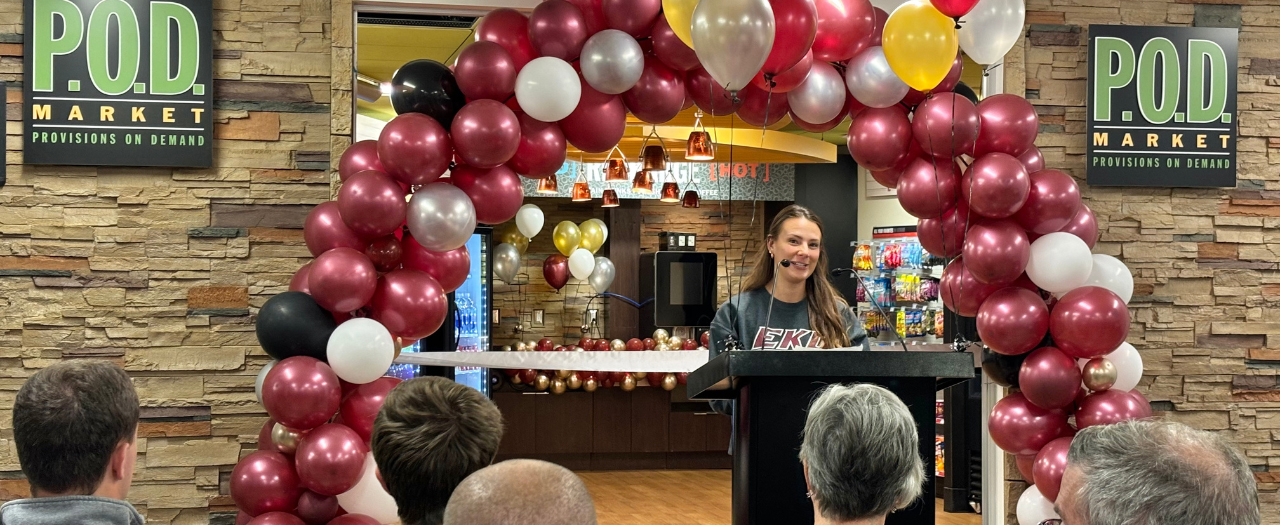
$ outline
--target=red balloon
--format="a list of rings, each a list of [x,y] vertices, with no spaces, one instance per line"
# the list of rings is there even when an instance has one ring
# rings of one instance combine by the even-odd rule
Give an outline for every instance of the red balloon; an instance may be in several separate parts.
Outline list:
[[[761,70],[764,74],[776,74],[787,70],[808,54],[816,36],[817,26],[817,11],[813,0],[772,0],[770,4],[775,20],[775,37],[773,46]]]
[[[869,0],[816,0],[817,19],[815,40],[811,46],[815,59],[830,62],[838,62],[852,58],[862,42],[875,29],[875,15]]]
[[[515,154],[520,145],[520,124],[514,112],[503,104],[494,100],[482,99],[467,103],[455,116],[451,130],[454,146],[459,158],[466,164],[480,168],[491,168],[499,166],[510,160]]]
[[[946,266],[940,284],[940,294],[946,307],[961,316],[970,317],[976,316],[982,303],[991,295],[1002,288],[1002,285],[990,285],[977,280],[966,266],[962,258],[956,258]]]
[[[1050,332],[1059,348],[1073,357],[1087,359],[1103,356],[1115,350],[1127,338],[1130,322],[1128,309],[1123,300],[1110,290],[1094,286],[1085,286],[1073,290],[1062,296],[1052,310],[1050,321]]]
[[[665,374],[656,372],[647,372],[644,377],[648,382],[650,386],[659,386],[664,378]]]
[[[595,341],[589,337],[583,336],[585,337],[580,338],[578,346],[583,348],[587,350],[591,350],[595,343]]]
[[[966,202],[974,213],[990,218],[1000,219],[1012,216],[1021,208],[1027,200],[1031,186],[1030,179],[1023,165],[1014,157],[998,152],[984,155],[973,162],[965,172],[960,184],[962,200]]]
[[[682,72],[691,70],[700,66],[696,53],[675,34],[664,14],[660,14],[653,27],[651,39],[654,55],[665,65],[674,70]]]
[[[623,31],[638,39],[649,36],[652,28],[662,8],[661,0],[602,0],[602,5],[606,21],[609,28]]]
[[[1041,450],[1036,457],[1033,469],[1037,487],[1045,498],[1052,502],[1056,500],[1061,487],[1061,480],[1066,468],[1069,448],[1073,437],[1062,437],[1049,442]]]
[[[513,9],[507,8],[502,8],[491,11],[479,20],[475,28],[477,42],[486,41],[497,43],[506,50],[514,61],[516,72],[521,69],[530,61],[538,56],[530,41],[528,28],[529,20],[524,15]]]
[[[377,271],[372,262],[362,252],[347,248],[335,248],[324,253],[315,259],[308,276],[308,285],[316,302],[327,310],[335,312],[351,312],[367,304],[372,297],[377,281]]]
[[[462,164],[455,167],[451,173],[451,182],[469,196],[474,205],[477,221],[486,224],[499,224],[513,219],[523,202],[523,190],[520,178],[509,167],[502,165],[492,168],[484,169]]]
[[[971,224],[968,206],[961,203],[943,213],[941,217],[937,218],[919,219],[918,224],[917,235],[922,247],[931,254],[946,258],[956,257],[962,253],[964,241],[967,230]]]
[[[644,347],[643,349],[647,351],[650,350],[654,350],[656,347],[656,341],[652,338],[646,338],[642,340]]]
[[[889,168],[891,169],[870,172],[873,178],[880,184],[888,188],[896,188],[898,182],[901,176],[903,171],[895,168]]]
[[[990,415],[988,423],[989,434],[997,446],[1010,453],[1018,455],[1028,455],[1035,454],[1048,442],[1071,434],[1071,429],[1067,422],[1067,416],[1065,412],[1042,409],[1029,402],[1022,393],[1013,393],[997,402]]]
[[[581,85],[581,98],[578,105],[571,114],[560,121],[561,129],[568,142],[583,151],[590,153],[599,153],[608,151],[618,144],[625,132],[627,110],[619,96],[601,93],[582,80]]]
[[[977,109],[981,123],[976,145],[976,157],[991,152],[1002,152],[1017,157],[1026,152],[1034,143],[1038,130],[1038,117],[1032,105],[1021,97],[1010,94],[999,94],[985,98],[978,104]]]
[[[963,55],[958,52],[952,66],[947,75],[934,89],[930,90],[931,93],[939,94],[952,91],[958,83],[962,75],[963,65]],[[909,107],[913,107],[918,105],[926,100],[927,96],[926,94],[911,87],[908,92],[904,97],[902,103]]]
[[[860,105],[852,96],[846,96],[843,108],[833,119],[825,123],[816,124],[805,122],[792,112],[788,113],[795,125],[807,131],[814,133],[824,133],[838,126],[848,118],[856,113],[851,110],[854,104]]]
[[[641,77],[632,88],[621,95],[625,108],[642,121],[653,124],[662,124],[672,119],[681,111],[685,97],[685,89],[684,76],[651,55],[646,55],[644,59],[644,68]]]
[[[424,185],[435,181],[448,169],[453,156],[453,148],[448,133],[439,123],[430,117],[419,113],[405,113],[393,118],[381,131],[378,141],[378,151],[379,157],[388,174],[400,181],[413,186]]]
[[[354,175],[342,184],[336,199],[342,219],[351,231],[364,238],[374,238],[390,235],[404,225],[407,206],[406,193],[392,177],[380,171],[367,170]]]
[[[530,369],[520,372],[521,381],[525,384],[530,384],[534,382],[538,374],[538,371]]]
[[[1139,399],[1123,391],[1110,389],[1091,393],[1081,402],[1075,413],[1077,428],[1081,430],[1092,426],[1113,424],[1142,417],[1149,410],[1149,406],[1145,410]]]
[[[1134,398],[1137,405],[1136,407],[1136,411],[1132,414],[1135,419],[1144,419],[1153,416],[1153,411],[1147,398],[1136,389],[1129,390],[1129,394]]]
[[[1026,232],[1013,221],[1005,219],[981,221],[971,227],[967,234],[963,252],[968,268],[979,281],[995,285],[1001,285],[1014,282],[1025,271],[1030,255],[1030,247]]]
[[[978,0],[930,0],[932,5],[943,14],[951,18],[958,19],[971,11],[978,2]],[[1054,498],[1048,498],[1052,502]]]
[[[566,141],[559,124],[542,122],[522,113],[518,115],[521,137],[519,147],[508,164],[516,173],[531,178],[545,178],[555,174],[564,163],[567,157]]]
[[[627,373],[625,372],[609,372],[608,376],[608,380],[614,383],[620,383],[624,381]]]
[[[402,269],[387,273],[379,280],[376,292],[371,303],[371,317],[384,325],[393,335],[409,339],[421,339],[434,333],[443,323],[447,313],[447,296],[438,281],[425,272],[409,269]]]
[[[695,104],[703,111],[713,116],[723,116],[735,112],[741,104],[741,100],[736,100],[732,95],[716,82],[704,68],[698,67],[687,72],[685,78],[686,92],[693,99]]]
[[[1088,245],[1090,249],[1094,248],[1099,238],[1099,228],[1094,214],[1090,208],[1086,205],[1081,205],[1080,209],[1067,225],[1059,231],[1075,235],[1083,240]]]
[[[341,398],[341,389],[337,376],[327,364],[313,358],[302,356],[295,356],[279,361],[265,377],[263,387],[263,405],[272,418],[286,427],[296,430],[308,430],[327,422],[338,411]]]
[[[313,263],[307,263],[297,270],[291,279],[289,287],[289,291],[300,291],[304,293],[310,294],[309,284],[308,281],[310,269]]]
[[[640,351],[645,349],[644,343],[641,339],[637,338],[632,338],[626,341],[626,347],[627,351]]]
[[[297,475],[290,460],[280,452],[260,450],[252,453],[240,460],[235,466],[231,474],[230,485],[230,493],[237,507],[244,513],[254,516],[277,511],[291,511],[295,508],[301,492]]]
[[[882,40],[883,30],[889,14],[882,9],[873,5],[873,30],[863,38],[859,39],[855,44],[851,56],[854,57],[871,47],[882,45]],[[917,93],[913,88],[909,91]],[[924,100],[922,96],[919,100]]]
[[[682,350],[696,350],[698,347],[698,342],[692,339],[685,339],[682,343]]]
[[[965,97],[952,93],[940,93],[926,100],[915,109],[912,123],[913,135],[916,141],[925,152],[938,158],[948,160],[962,154],[972,155],[978,131],[979,121],[975,105]]]
[[[333,496],[324,496],[304,489],[298,501],[298,506],[296,510],[298,517],[308,525],[324,525],[337,516],[340,508],[337,498]]]
[[[861,166],[872,171],[882,171],[893,167],[909,154],[912,140],[912,128],[905,111],[896,106],[887,108],[866,108],[853,121],[850,127],[847,143],[849,149],[856,162]]]
[[[242,511],[238,511],[237,513],[235,525],[247,525],[251,521],[253,517],[246,513]]]
[[[578,58],[585,42],[590,35],[587,26],[586,18],[579,8],[564,0],[543,0],[533,11],[529,18],[529,40],[539,55],[555,57],[567,61],[572,61]]]
[[[1027,231],[1042,235],[1059,231],[1066,227],[1076,215],[1082,206],[1078,185],[1072,177],[1058,170],[1047,169],[1029,175],[1030,189],[1025,203],[1013,217]]]
[[[767,75],[763,72],[759,73],[753,78],[752,85],[765,91],[772,91],[775,95],[784,94],[793,90],[806,80],[813,66],[813,53],[808,51],[798,62],[788,69],[776,74]],[[846,97],[847,100],[853,97]]]
[[[351,489],[361,479],[368,450],[361,438],[355,431],[343,425],[330,423],[322,425],[311,431],[300,440],[295,458],[298,475],[302,485],[309,490],[321,495],[335,496]]]
[[[611,351],[611,346],[610,341],[605,339],[600,339],[595,343],[594,351]]]
[[[1035,484],[1033,471],[1036,455],[1014,455],[1017,468],[1025,481],[1029,484]]]
[[[568,262],[568,258],[560,254],[552,254],[545,259],[543,267],[543,274],[547,283],[555,289],[558,290],[565,286],[569,277]]]
[[[922,157],[917,159],[907,166],[897,181],[897,198],[904,210],[915,217],[925,219],[938,217],[955,206],[958,198],[959,172],[954,163],[949,161],[930,157]]]
[[[490,99],[504,102],[514,94],[517,71],[516,65],[510,54],[500,45],[493,42],[480,41],[468,46],[458,55],[454,72],[458,86],[468,100]]]
[[[257,450],[278,451],[278,450],[271,438],[272,431],[276,422],[274,419],[268,418],[268,419],[261,428],[259,433],[257,445]]]
[[[306,525],[305,522],[296,516],[287,512],[274,511],[259,515],[251,519],[248,523],[250,525]]]
[[[701,346],[708,348],[710,347],[710,330],[702,332],[700,339]]]
[[[1046,167],[1043,155],[1039,148],[1033,145],[1017,159],[1024,165],[1028,173],[1034,173],[1042,170]]]
[[[329,250],[340,247],[345,247],[363,251],[367,244],[349,228],[342,219],[338,204],[332,201],[319,204],[310,212],[305,220],[303,229],[304,239],[309,251],[313,256],[317,256]]]
[[[1007,355],[1019,355],[1031,351],[1043,340],[1048,331],[1049,319],[1049,312],[1045,303],[1038,294],[1020,287],[1012,286],[995,292],[983,302],[976,319],[977,330],[982,340],[992,351]],[[1068,393],[1075,393],[1072,389]]]
[[[1081,383],[1081,372],[1074,359],[1055,347],[1043,347],[1032,351],[1024,361],[1019,372],[1019,383],[1021,391],[1031,403],[1046,409],[1061,409],[1071,407],[1075,401]],[[1014,288],[1029,293],[1019,288]]]
[[[789,104],[785,94],[777,93],[770,93],[750,83],[737,93],[742,102],[736,113],[742,121],[752,127],[757,127],[761,128],[773,125],[789,113]]]
[[[585,18],[588,36],[593,35],[599,31],[607,28],[607,22],[603,11],[602,0],[567,0],[571,3],[578,7]]]
[[[382,525],[375,519],[369,516],[361,514],[344,514],[330,521],[327,525]]]
[[[402,256],[402,250],[399,241],[392,234],[372,241],[366,249],[365,254],[374,265],[379,272],[387,272],[397,268],[400,264]]]
[[[428,250],[420,245],[412,236],[406,236],[401,242],[404,268],[426,272],[438,282],[445,293],[453,292],[464,283],[470,270],[470,262],[469,251],[465,245],[453,250],[445,252],[436,252]]]
[[[374,421],[387,396],[395,386],[403,381],[393,377],[382,377],[372,382],[356,386],[342,401],[339,412],[344,423],[352,429],[365,442],[370,441]]]
[[[362,140],[354,143],[344,151],[340,159],[339,166],[340,179],[344,182],[351,176],[362,171],[368,170],[385,171],[378,157],[377,140]]]
[[[554,349],[555,345],[554,341],[549,338],[541,338],[537,343],[537,351],[550,351]]]

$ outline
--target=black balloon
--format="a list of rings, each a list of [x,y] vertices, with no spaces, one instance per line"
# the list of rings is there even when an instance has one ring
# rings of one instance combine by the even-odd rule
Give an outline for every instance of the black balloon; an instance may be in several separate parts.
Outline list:
[[[978,97],[971,87],[963,82],[958,82],[952,91],[968,99],[976,105],[980,102]]]
[[[984,348],[982,352],[982,369],[992,381],[1002,386],[1018,388],[1019,384],[1019,373],[1023,362],[1029,354],[1010,356],[996,353]]]
[[[455,115],[465,105],[466,100],[452,72],[444,65],[433,60],[421,59],[406,63],[397,70],[391,81],[392,91],[390,96],[394,110],[399,114],[413,112],[425,114],[437,120],[447,131]]]
[[[259,312],[256,324],[256,332],[259,343],[270,357],[280,360],[295,356],[306,356],[326,361],[327,342],[337,323],[331,314],[317,303],[310,295],[302,292],[290,291],[274,296],[265,303]]]

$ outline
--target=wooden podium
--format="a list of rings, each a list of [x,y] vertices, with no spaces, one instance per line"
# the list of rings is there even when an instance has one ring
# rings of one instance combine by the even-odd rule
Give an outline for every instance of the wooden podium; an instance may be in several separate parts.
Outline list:
[[[918,427],[920,452],[928,475],[921,498],[907,508],[889,515],[888,524],[934,524],[933,480],[936,390],[974,376],[974,357],[969,353],[952,352],[857,351],[837,350],[751,351],[725,352],[690,374],[687,387],[692,399],[736,399],[733,481],[733,525],[763,525],[813,523],[813,503],[807,498],[802,466],[798,457],[808,407],[821,389],[832,383],[873,383],[891,390],[908,406]]]

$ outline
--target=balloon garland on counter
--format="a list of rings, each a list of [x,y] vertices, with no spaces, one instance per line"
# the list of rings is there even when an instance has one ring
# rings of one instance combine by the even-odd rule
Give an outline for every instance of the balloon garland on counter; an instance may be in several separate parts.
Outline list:
[[[688,373],[648,372],[607,372],[572,370],[503,369],[503,374],[508,382],[518,388],[531,388],[536,391],[548,391],[556,395],[575,390],[592,392],[600,388],[618,387],[626,391],[645,385],[662,388],[669,391],[687,383]],[[707,352],[710,335],[708,331],[703,331],[699,337],[683,339],[669,334],[665,329],[657,329],[649,338],[611,339],[594,339],[584,336],[575,344],[557,345],[554,340],[547,338],[504,346],[502,351],[533,352],[620,351],[696,351]]]

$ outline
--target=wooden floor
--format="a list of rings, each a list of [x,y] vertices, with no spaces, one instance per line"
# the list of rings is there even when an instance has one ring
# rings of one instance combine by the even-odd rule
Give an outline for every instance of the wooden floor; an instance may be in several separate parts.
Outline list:
[[[604,471],[578,472],[592,494],[596,507],[599,525],[669,524],[676,525],[729,525],[731,520],[731,472],[727,470],[705,470],[669,471]],[[951,514],[942,512],[941,500],[935,499],[936,525],[981,525],[981,517],[976,514]]]

